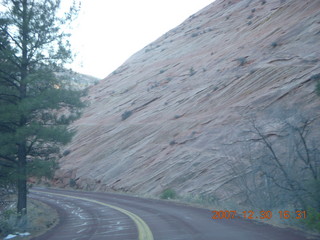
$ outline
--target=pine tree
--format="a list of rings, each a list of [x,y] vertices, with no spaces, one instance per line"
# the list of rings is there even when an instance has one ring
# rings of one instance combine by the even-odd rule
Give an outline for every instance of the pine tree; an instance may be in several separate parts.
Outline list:
[[[68,124],[80,116],[79,110],[85,106],[81,100],[82,92],[71,90],[57,77],[64,65],[72,59],[66,26],[70,23],[77,14],[77,7],[74,2],[69,11],[62,15],[60,11],[60,0],[0,0],[0,42],[0,171],[10,172],[16,182],[18,195],[17,202],[17,212],[22,215],[26,214],[27,206],[27,180],[29,176],[37,176],[50,175],[56,166],[55,157],[59,152],[60,147],[70,141],[74,132],[67,128]]]

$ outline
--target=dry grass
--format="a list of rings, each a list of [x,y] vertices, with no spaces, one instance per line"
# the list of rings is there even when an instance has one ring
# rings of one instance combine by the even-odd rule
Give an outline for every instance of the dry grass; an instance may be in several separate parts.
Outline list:
[[[45,232],[52,228],[59,222],[59,218],[57,212],[52,208],[46,204],[43,203],[32,199],[31,198],[29,202],[28,217],[28,230],[31,234],[32,237],[40,235]],[[30,238],[26,238],[26,239],[30,239],[31,237]]]
[[[25,237],[18,237],[13,239],[28,240],[34,237],[42,234],[54,227],[59,221],[58,215],[56,210],[45,204],[41,202],[32,199],[28,199],[28,208],[27,221],[27,225],[26,229],[20,230],[17,227],[13,226],[15,221],[14,222],[14,210],[15,204],[11,204],[10,208],[8,209],[12,214],[13,216],[7,221],[9,225],[8,225],[10,229],[12,229],[10,233],[14,234],[16,232],[28,232],[32,235]],[[1,238],[6,236],[0,236]]]

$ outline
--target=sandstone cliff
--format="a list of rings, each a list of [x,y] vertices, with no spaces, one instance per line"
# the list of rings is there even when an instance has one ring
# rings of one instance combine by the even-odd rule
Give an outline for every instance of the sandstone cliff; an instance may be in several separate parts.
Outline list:
[[[313,76],[320,72],[320,1],[308,0],[295,0],[287,1],[273,0],[261,1],[239,0],[217,0],[131,57],[112,74],[90,89],[88,100],[91,104],[84,112],[83,117],[72,125],[79,130],[71,143],[67,146],[65,156],[60,159],[60,169],[57,173],[55,181],[60,186],[68,185],[71,178],[73,184],[80,188],[106,191],[113,190],[137,193],[150,196],[158,196],[166,188],[174,189],[180,196],[193,195],[212,196],[216,199],[234,198],[240,201],[246,201],[242,194],[243,188],[239,186],[240,172],[251,172],[248,149],[242,144],[248,137],[252,119],[271,133],[282,122],[295,121],[299,118],[315,118],[319,113],[320,99],[315,93],[316,80]]]

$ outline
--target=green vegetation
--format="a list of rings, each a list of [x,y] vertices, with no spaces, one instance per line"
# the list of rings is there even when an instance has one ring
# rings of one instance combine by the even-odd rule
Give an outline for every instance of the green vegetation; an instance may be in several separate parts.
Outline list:
[[[320,73],[316,74],[315,74],[309,78],[312,80],[317,81],[319,81],[320,79]]]
[[[17,231],[19,229],[16,229],[15,225],[17,217],[17,214],[15,210],[9,209],[4,211],[3,211],[0,218],[0,236],[4,236],[3,237],[11,233],[13,233]]]
[[[72,188],[76,187],[77,185],[76,180],[72,178],[70,178],[69,182],[69,186]]]
[[[50,177],[57,166],[55,160],[59,155],[61,146],[69,142],[74,134],[68,127],[70,123],[80,117],[80,109],[84,107],[84,103],[79,99],[84,95],[84,91],[72,91],[63,78],[64,64],[72,61],[72,54],[68,42],[69,34],[66,26],[72,21],[77,14],[77,8],[74,2],[69,11],[62,17],[57,17],[60,10],[60,0],[37,1],[21,0],[1,0],[0,5],[2,11],[0,15],[0,147],[0,181],[3,189],[14,184],[17,191],[17,215],[20,220],[27,214],[27,180],[30,176],[39,177]]]
[[[308,229],[315,231],[319,233],[320,233],[320,211],[315,209],[316,208],[310,208],[310,206],[307,210],[307,217],[304,221],[304,223]]]
[[[212,194],[188,194],[190,195],[181,196],[182,201],[189,203],[195,204],[197,205],[209,207],[213,207],[217,208],[218,205],[219,207],[219,199]]]
[[[165,189],[162,193],[160,197],[162,199],[175,199],[177,196],[176,192],[172,189],[168,188],[169,189]]]
[[[313,134],[317,128],[319,119],[315,118],[303,119],[305,118],[295,116],[296,123],[293,124],[285,119],[281,124],[281,129],[272,129],[270,124],[268,131],[266,129],[265,124],[263,128],[254,120],[251,121],[252,127],[251,134],[255,140],[245,147],[249,149],[257,149],[248,153],[247,159],[251,162],[252,173],[248,174],[244,173],[245,167],[240,160],[228,164],[232,173],[240,176],[238,180],[238,185],[245,197],[249,205],[257,209],[279,209],[284,208],[298,210],[307,210],[307,218],[303,221],[298,222],[294,221],[287,223],[319,232],[320,202],[320,175],[319,160],[318,136]],[[256,176],[260,176],[261,181],[258,185],[256,181]],[[268,135],[271,131],[274,135],[272,139]],[[290,151],[290,155],[286,154]]]
[[[9,234],[28,232],[34,236],[42,233],[53,227],[58,221],[58,216],[56,211],[45,204],[34,200],[30,200],[32,201],[28,201],[28,212],[24,219],[28,223],[23,226],[17,224],[17,220],[19,216],[13,207],[9,207],[4,210],[0,216],[0,238],[7,236]]]
[[[316,92],[320,97],[320,73],[316,74],[315,74],[309,78],[313,81],[317,81],[316,88]]]
[[[319,203],[320,195],[320,181],[318,175],[315,176],[317,176],[314,180],[312,184],[308,187],[312,189],[312,195],[311,199],[314,199],[315,203],[316,204],[308,204],[309,206],[307,210],[307,217],[304,221],[305,226],[309,229],[317,232],[320,233],[320,201]],[[309,79],[316,81],[318,81],[316,87],[316,92],[320,97],[320,73],[314,75]],[[315,207],[310,207],[310,205],[317,206]]]
[[[65,156],[69,155],[71,152],[72,151],[68,149],[64,151],[62,155]]]
[[[197,73],[194,69],[193,67],[189,69],[189,76],[192,76],[196,74]]]
[[[245,57],[239,57],[241,58],[237,58],[236,60],[239,64],[239,66],[244,66],[247,62],[247,58]]]
[[[272,42],[271,45],[272,48],[276,48],[278,45],[278,43],[276,42]]]
[[[121,116],[123,121],[130,117],[133,113],[130,109],[129,111],[125,111]]]

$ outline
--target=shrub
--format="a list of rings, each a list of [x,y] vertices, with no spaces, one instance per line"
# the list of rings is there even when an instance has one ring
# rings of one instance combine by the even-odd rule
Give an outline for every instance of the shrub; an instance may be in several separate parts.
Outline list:
[[[71,152],[72,151],[68,149],[64,151],[62,155],[65,156],[69,155]]]
[[[2,212],[0,216],[0,236],[5,236],[18,230],[16,224],[17,220],[17,216],[16,212],[12,209],[7,209]]]
[[[239,64],[239,66],[244,66],[247,62],[247,58],[245,57],[240,57],[242,58],[237,58],[236,60]]]
[[[318,81],[316,87],[316,92],[320,97],[320,73],[316,74],[315,74],[309,78],[314,81]]]
[[[203,206],[213,206],[219,204],[219,201],[217,197],[216,197],[212,194],[193,194],[186,196],[186,201],[189,202],[199,204]]]
[[[271,48],[272,47],[274,48],[278,46],[277,42],[272,42],[271,44]]]
[[[152,89],[158,87],[159,87],[160,84],[156,82],[157,83],[155,83],[149,88]]]
[[[130,111],[125,111],[122,115],[122,119],[123,121],[130,117],[132,115],[132,111],[128,110]]]
[[[76,180],[72,178],[70,178],[69,182],[69,186],[72,188],[76,187],[77,185]]]
[[[311,80],[316,80],[314,81],[320,80],[320,73],[316,74],[310,77]]]
[[[308,208],[307,212],[307,216],[305,220],[304,219],[304,223],[308,229],[316,231],[320,233],[320,212],[318,211],[314,208]]]
[[[172,199],[176,198],[176,193],[173,189],[167,188],[169,189],[165,189],[162,193],[160,197],[162,199]]]
[[[196,74],[196,72],[193,67],[189,69],[189,76],[192,76]]]

